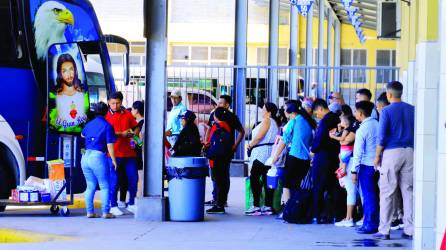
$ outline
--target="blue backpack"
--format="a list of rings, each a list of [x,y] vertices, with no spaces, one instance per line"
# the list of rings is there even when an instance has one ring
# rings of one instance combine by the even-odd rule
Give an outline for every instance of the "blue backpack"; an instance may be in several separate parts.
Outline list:
[[[207,150],[206,152],[206,156],[207,158],[212,160],[216,160],[228,157],[232,154],[232,144],[231,135],[229,132],[222,128],[217,124],[217,128],[214,132],[210,140],[210,146]]]

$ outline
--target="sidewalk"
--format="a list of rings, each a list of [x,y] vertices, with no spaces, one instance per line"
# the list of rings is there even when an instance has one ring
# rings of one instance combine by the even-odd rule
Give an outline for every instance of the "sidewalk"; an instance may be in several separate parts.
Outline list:
[[[401,240],[401,230],[390,236],[397,240],[385,241],[374,241],[371,237],[355,234],[354,229],[338,228],[332,225],[299,225],[285,224],[271,216],[265,217],[253,217],[243,216],[244,202],[244,178],[232,178],[229,202],[228,214],[207,216],[204,222],[183,223],[175,222],[145,222],[135,221],[130,214],[113,220],[93,219],[85,219],[83,210],[79,209],[72,211],[71,217],[50,216],[48,210],[19,210],[0,213],[0,228],[4,228],[60,235],[75,238],[64,242],[64,240],[39,243],[11,244],[0,244],[0,250],[55,249],[73,250],[86,249],[128,250],[132,249],[191,249],[195,250],[208,249],[217,250],[254,249],[258,250],[273,249],[366,249],[366,246],[374,246],[378,249],[411,249],[411,241]],[[210,190],[208,185],[207,194]]]

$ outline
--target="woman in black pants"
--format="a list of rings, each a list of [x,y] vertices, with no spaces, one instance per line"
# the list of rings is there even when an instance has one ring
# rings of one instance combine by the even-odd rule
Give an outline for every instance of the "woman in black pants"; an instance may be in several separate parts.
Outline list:
[[[270,167],[264,165],[271,154],[272,147],[279,131],[277,117],[278,107],[272,103],[266,103],[262,110],[262,121],[259,125],[255,127],[252,133],[253,137],[252,141],[248,144],[248,150],[251,150],[250,162],[251,168],[251,174],[250,178],[251,186],[251,190],[253,194],[254,201],[253,207],[244,212],[246,215],[255,216],[262,215],[269,215],[273,214],[272,203],[274,190],[267,188],[266,181],[267,173]],[[262,177],[263,186],[265,190],[265,206],[261,208],[260,205],[260,197],[262,190],[262,186],[260,182],[260,177]]]

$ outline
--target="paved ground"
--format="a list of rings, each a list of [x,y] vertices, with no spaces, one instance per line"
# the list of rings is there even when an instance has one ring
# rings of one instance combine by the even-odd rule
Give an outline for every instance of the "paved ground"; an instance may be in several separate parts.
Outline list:
[[[130,214],[113,220],[93,219],[85,219],[83,210],[74,210],[71,217],[50,216],[48,210],[32,211],[28,210],[10,211],[0,214],[0,228],[23,230],[41,233],[47,233],[73,237],[73,240],[57,240],[40,243],[8,244],[0,244],[0,250],[55,249],[87,249],[127,250],[134,249],[210,249],[214,250],[221,249],[229,250],[241,249],[245,250],[250,249],[262,250],[267,249],[365,249],[373,246],[377,249],[411,249],[411,242],[400,238],[401,231],[392,234],[393,241],[375,241],[370,237],[356,234],[353,229],[337,228],[332,225],[299,225],[285,224],[271,217],[248,217],[242,215],[244,203],[244,178],[232,178],[228,215],[219,215],[207,216],[204,222],[183,223],[173,222],[145,222],[135,221]]]

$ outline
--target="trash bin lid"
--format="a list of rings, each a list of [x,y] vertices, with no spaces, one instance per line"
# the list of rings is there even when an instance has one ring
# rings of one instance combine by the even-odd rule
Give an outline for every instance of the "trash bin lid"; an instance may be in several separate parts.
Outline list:
[[[206,167],[210,164],[209,163],[208,159],[204,157],[170,157],[167,163],[167,166],[170,167],[182,168],[187,167]]]

